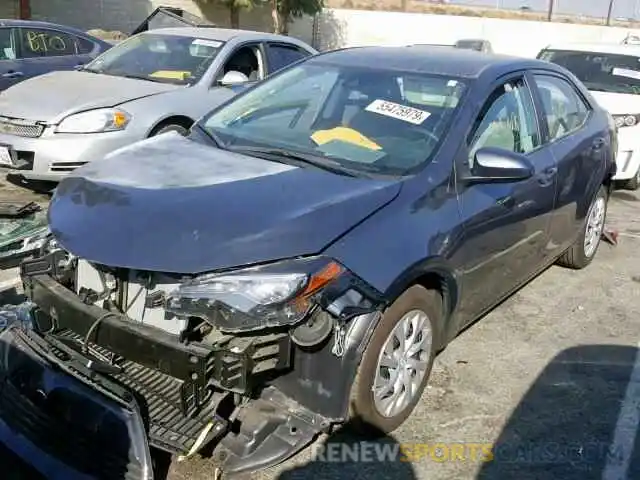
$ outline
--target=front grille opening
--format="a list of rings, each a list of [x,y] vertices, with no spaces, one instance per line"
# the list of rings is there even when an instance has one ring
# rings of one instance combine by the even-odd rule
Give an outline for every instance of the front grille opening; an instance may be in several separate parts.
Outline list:
[[[0,118],[0,133],[22,137],[35,138],[40,137],[44,131],[45,125],[37,122],[19,119],[9,118]]]

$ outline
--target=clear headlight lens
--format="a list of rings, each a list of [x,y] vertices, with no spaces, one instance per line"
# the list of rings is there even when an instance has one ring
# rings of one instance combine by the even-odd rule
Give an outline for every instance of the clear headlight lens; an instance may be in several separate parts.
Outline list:
[[[167,297],[166,310],[179,316],[199,317],[226,332],[239,332],[281,326],[294,325],[303,319],[313,306],[312,296],[344,272],[344,268],[334,261],[316,258],[312,259],[286,262],[220,274],[207,274],[185,282]]]
[[[623,115],[613,115],[616,127],[618,128],[634,126],[640,122],[640,114],[625,114]]]
[[[132,118],[127,112],[120,109],[98,109],[71,115],[62,120],[56,129],[56,133],[95,133],[124,130]]]

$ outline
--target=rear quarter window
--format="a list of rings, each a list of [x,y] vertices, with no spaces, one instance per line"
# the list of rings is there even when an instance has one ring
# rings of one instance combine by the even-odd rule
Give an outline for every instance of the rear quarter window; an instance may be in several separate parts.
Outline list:
[[[97,44],[87,39],[80,37],[76,37],[77,51],[78,54],[88,54],[92,53]]]

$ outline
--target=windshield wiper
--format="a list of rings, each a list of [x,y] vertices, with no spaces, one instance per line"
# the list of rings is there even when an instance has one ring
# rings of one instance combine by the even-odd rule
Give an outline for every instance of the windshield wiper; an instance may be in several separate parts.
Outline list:
[[[356,173],[342,166],[337,162],[320,156],[299,152],[292,151],[280,148],[264,147],[238,146],[228,146],[227,149],[236,152],[256,156],[270,160],[275,158],[282,163],[299,163],[313,166],[329,172],[352,177],[358,176]]]
[[[144,80],[157,83],[169,83],[165,81],[160,79],[146,76],[142,75],[128,74],[122,74],[116,76],[121,76],[126,78]]]

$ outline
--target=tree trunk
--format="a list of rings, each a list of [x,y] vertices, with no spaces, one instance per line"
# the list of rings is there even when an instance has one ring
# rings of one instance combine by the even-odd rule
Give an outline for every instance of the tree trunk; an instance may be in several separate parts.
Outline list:
[[[240,25],[240,10],[237,6],[233,5],[229,7],[230,19],[230,24],[231,28],[235,29],[239,29]]]
[[[271,0],[272,10],[271,14],[272,14],[273,27],[274,33],[280,33],[281,26],[280,25],[280,16],[278,10],[278,6],[279,0]]]

